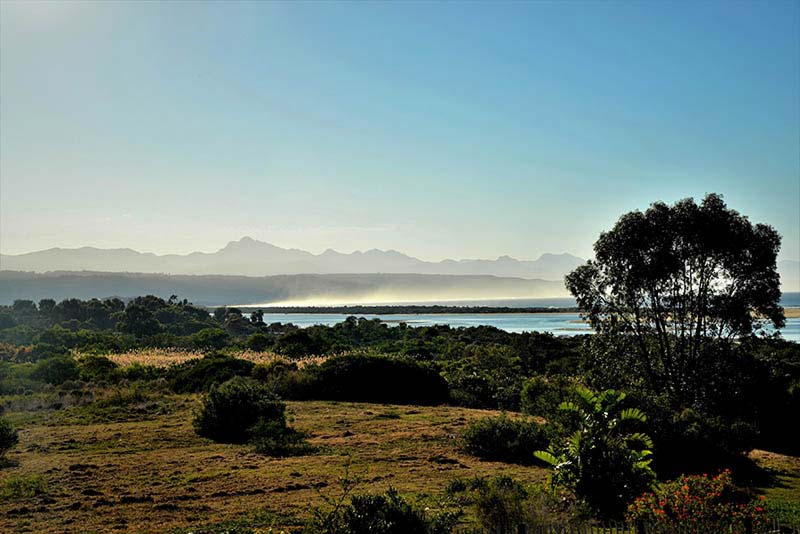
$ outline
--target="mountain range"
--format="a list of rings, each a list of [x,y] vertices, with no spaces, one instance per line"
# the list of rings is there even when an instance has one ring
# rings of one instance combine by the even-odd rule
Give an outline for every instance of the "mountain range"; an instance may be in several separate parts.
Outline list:
[[[565,274],[584,262],[581,258],[568,254],[544,254],[535,260],[521,260],[505,255],[494,260],[472,259],[429,262],[392,250],[371,250],[346,254],[330,249],[318,254],[296,249],[283,248],[244,236],[213,253],[193,252],[185,255],[144,253],[129,249],[105,249],[86,247],[69,249],[56,248],[16,255],[0,255],[0,270],[36,272],[70,271],[161,273],[191,275],[219,275],[258,276],[304,274],[336,274],[359,273],[462,275],[484,275],[562,281]]]

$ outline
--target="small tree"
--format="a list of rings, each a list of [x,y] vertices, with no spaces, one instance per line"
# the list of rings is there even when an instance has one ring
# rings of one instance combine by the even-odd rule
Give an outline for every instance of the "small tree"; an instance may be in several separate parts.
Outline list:
[[[609,390],[596,394],[584,387],[577,387],[575,401],[561,403],[560,410],[576,415],[577,427],[572,433],[551,443],[548,451],[536,451],[533,455],[552,466],[551,481],[553,485],[565,487],[587,502],[596,512],[605,517],[620,517],[631,500],[650,487],[655,477],[650,467],[652,442],[646,434],[632,431],[632,426],[646,422],[646,417],[638,408],[623,408],[625,393]]]

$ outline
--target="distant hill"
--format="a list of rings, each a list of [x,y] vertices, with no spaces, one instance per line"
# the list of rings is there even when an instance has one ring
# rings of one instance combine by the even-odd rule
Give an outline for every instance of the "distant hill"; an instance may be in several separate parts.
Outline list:
[[[245,237],[212,253],[194,252],[186,255],[142,253],[131,249],[103,249],[88,247],[71,249],[55,248],[18,255],[0,255],[0,270],[41,272],[56,271],[81,271],[159,273],[196,275],[230,275],[259,276],[293,274],[395,273],[401,274],[481,275],[562,281],[565,274],[584,262],[581,258],[567,254],[545,254],[534,260],[519,260],[505,255],[493,260],[468,259],[433,262],[424,261],[393,250],[371,250],[346,254],[329,249],[319,255],[297,249],[287,249]]]
[[[171,275],[144,273],[55,272],[43,274],[9,271],[0,271],[0,304],[10,304],[16,299],[29,299],[37,301],[43,298],[62,300],[68,298],[102,298],[114,296],[125,298],[149,294],[166,297],[174,294],[200,305],[251,305],[292,302],[312,304],[324,303],[415,302],[461,300],[564,297],[567,293],[562,282],[488,276],[469,276],[410,274],[327,274],[281,275],[262,277],[207,275]]]

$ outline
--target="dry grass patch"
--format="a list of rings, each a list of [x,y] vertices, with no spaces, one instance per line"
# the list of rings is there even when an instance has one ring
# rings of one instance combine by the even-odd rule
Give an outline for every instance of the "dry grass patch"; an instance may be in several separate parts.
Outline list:
[[[288,402],[294,428],[311,433],[311,442],[320,452],[302,457],[272,458],[256,454],[247,446],[218,444],[196,436],[190,422],[199,402],[197,396],[186,396],[168,413],[145,421],[47,426],[33,422],[21,429],[19,446],[8,455],[16,466],[0,471],[0,477],[42,477],[49,490],[47,494],[0,502],[0,532],[60,532],[76,530],[87,532],[161,532],[201,524],[232,520],[255,512],[275,518],[276,526],[296,529],[296,524],[309,516],[310,506],[323,504],[318,492],[336,494],[337,482],[349,461],[352,474],[362,479],[358,492],[383,492],[391,485],[407,495],[422,497],[440,494],[451,478],[506,474],[527,482],[541,481],[546,474],[543,469],[479,461],[458,451],[457,434],[470,419],[496,414],[489,411],[449,407],[425,407],[326,402]]]
[[[164,349],[160,348],[140,349],[125,352],[105,355],[107,358],[122,367],[128,367],[135,364],[164,368],[204,357],[206,353],[202,351],[171,348]],[[269,363],[277,360],[290,361],[286,357],[267,351],[241,350],[243,351],[226,352],[231,356],[258,364]],[[301,367],[311,364],[318,364],[324,362],[328,357],[318,356],[290,360]],[[76,358],[81,358],[85,354],[75,353]]]

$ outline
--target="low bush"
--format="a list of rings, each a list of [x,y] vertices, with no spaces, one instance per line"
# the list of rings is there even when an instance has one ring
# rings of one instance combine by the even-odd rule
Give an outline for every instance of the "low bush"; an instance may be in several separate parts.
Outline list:
[[[245,344],[248,349],[259,352],[264,351],[272,345],[272,339],[268,336],[261,333],[257,333],[250,336],[247,340]]]
[[[213,386],[204,399],[202,407],[194,422],[195,428],[198,434],[219,442],[252,444],[257,452],[274,456],[290,456],[308,452],[312,449],[306,442],[306,434],[288,427],[285,412],[286,407],[267,386],[248,378],[236,377],[218,386]]]
[[[5,479],[0,487],[0,499],[18,499],[35,497],[41,495],[47,494],[49,490],[45,479],[39,475],[32,475],[28,476],[11,476]]]
[[[218,442],[231,443],[245,443],[253,437],[253,428],[258,424],[277,422],[285,425],[285,405],[265,386],[250,379],[236,377],[217,386],[212,386],[203,400],[202,408],[194,421],[194,426],[198,434]]]
[[[247,376],[251,374],[254,364],[248,361],[221,354],[212,354],[199,359],[193,359],[170,368],[167,372],[168,383],[173,390],[180,393],[207,391],[212,385],[222,383],[236,376]]]
[[[224,330],[220,328],[205,328],[189,336],[189,344],[194,348],[202,350],[218,350],[227,346],[230,342],[230,335]]]
[[[529,419],[525,418],[512,419],[505,414],[499,416],[480,419],[470,422],[461,434],[462,448],[468,453],[484,460],[524,464],[535,463],[533,452],[547,445],[548,439],[544,427]]]
[[[285,421],[267,421],[261,420],[250,429],[251,437],[250,442],[253,446],[255,451],[259,453],[277,457],[295,456],[305,454],[313,451],[313,447],[307,442],[307,434],[287,426]]]
[[[629,506],[627,518],[630,523],[639,522],[684,530],[688,532],[724,532],[734,534],[752,532],[752,528],[766,524],[766,504],[760,500],[753,499],[735,487],[732,481],[730,471],[726,470],[715,476],[700,475],[690,476],[683,476],[673,481],[662,484],[653,492],[643,494]]]
[[[319,399],[385,403],[429,405],[446,403],[449,399],[447,383],[434,369],[410,360],[374,355],[345,355],[330,358],[318,366],[304,368],[303,372],[308,374],[307,396]]]
[[[559,408],[561,403],[570,400],[574,397],[574,384],[567,379],[560,377],[551,378],[542,376],[535,376],[525,381],[522,388],[520,405],[523,412],[535,416],[541,417],[551,421],[558,420],[563,412]]]
[[[79,368],[74,358],[61,355],[63,356],[55,356],[41,360],[35,366],[31,374],[32,379],[55,385],[61,384],[67,381],[77,380],[81,374]]]
[[[372,494],[354,495],[348,505],[340,506],[322,518],[318,518],[307,527],[306,532],[310,534],[366,534],[370,533],[391,534],[447,534],[453,531],[460,513],[454,512],[444,512],[432,513],[409,503],[393,489],[391,488],[383,494]]]
[[[507,476],[496,476],[491,478],[475,477],[468,479],[457,478],[450,481],[446,489],[446,494],[463,506],[471,505],[483,528],[490,532],[513,532],[516,527],[523,524],[529,527],[558,523],[566,525],[583,525],[591,517],[584,505],[570,494],[563,491],[556,491],[543,485],[525,485]]]
[[[19,440],[17,431],[8,421],[3,418],[0,418],[0,459],[12,448],[17,444]]]
[[[80,370],[79,368],[80,379],[89,382],[96,382],[100,381],[113,382],[119,378],[118,372],[119,366],[109,359],[103,356],[91,355],[82,357],[79,361]]]

